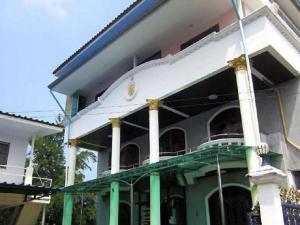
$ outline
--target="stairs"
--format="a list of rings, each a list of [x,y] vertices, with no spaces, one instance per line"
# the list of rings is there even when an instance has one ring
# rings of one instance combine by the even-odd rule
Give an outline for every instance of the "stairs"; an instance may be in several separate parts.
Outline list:
[[[42,204],[31,202],[25,203],[21,211],[17,220],[16,225],[36,225],[37,221],[44,204]]]
[[[141,209],[141,225],[150,225],[150,210],[149,206],[143,206]]]

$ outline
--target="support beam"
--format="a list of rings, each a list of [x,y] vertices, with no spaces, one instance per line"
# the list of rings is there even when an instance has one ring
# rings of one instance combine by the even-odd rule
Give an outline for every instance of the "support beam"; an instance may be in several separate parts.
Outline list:
[[[176,114],[185,118],[189,118],[190,116],[187,114],[175,109],[170,107],[163,104],[162,105],[161,107],[167,110]]]
[[[161,105],[160,101],[156,99],[150,99],[152,100],[147,100],[149,108],[149,132],[150,154],[150,164],[155,163],[159,161],[159,121],[158,112],[159,108]],[[158,172],[154,172],[150,174],[150,225],[160,225],[160,217],[161,219],[160,212],[160,176]]]
[[[263,82],[270,87],[273,87],[274,85],[274,83],[266,77],[252,66],[251,67],[251,71],[253,75]]]
[[[146,131],[149,131],[149,129],[145,127],[141,126],[137,124],[136,124],[126,121],[123,120],[122,122],[123,124],[127,124],[127,125],[135,127]]]
[[[111,174],[119,173],[120,169],[120,140],[121,142],[120,136],[120,132],[121,122],[120,118],[111,118],[112,130],[112,144],[111,165]],[[119,223],[118,219],[119,217],[119,182],[114,180],[111,184],[110,195],[110,212],[109,225],[118,225]]]

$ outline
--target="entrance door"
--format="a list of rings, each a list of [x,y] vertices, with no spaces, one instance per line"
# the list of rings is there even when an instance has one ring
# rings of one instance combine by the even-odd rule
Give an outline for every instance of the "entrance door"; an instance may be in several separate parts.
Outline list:
[[[126,225],[130,225],[130,206],[128,204],[121,202],[119,205],[119,224]]]
[[[164,201],[161,205],[161,225],[186,225],[186,211],[185,200],[182,198],[177,197],[173,197],[168,200],[170,201]]]
[[[226,225],[246,225],[246,213],[250,210],[251,206],[251,195],[249,191],[244,188],[233,186],[223,188],[224,208],[225,209]],[[219,192],[217,190],[209,199],[209,207],[210,225],[221,225],[221,213],[219,196]]]

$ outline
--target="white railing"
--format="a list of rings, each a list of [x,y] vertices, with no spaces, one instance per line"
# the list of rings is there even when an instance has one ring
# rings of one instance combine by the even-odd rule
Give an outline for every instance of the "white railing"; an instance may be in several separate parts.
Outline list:
[[[33,169],[29,167],[26,168],[17,166],[5,165],[0,165],[0,177],[2,181],[2,182],[6,182],[5,178],[10,178],[10,179],[7,180],[12,180],[11,178],[16,178],[23,182],[20,182],[26,185],[33,185],[47,187],[51,187],[52,185],[52,179],[48,178],[44,178],[32,176],[32,171],[31,173],[27,170]],[[2,177],[3,175],[4,179]]]
[[[223,145],[229,145],[233,144],[242,145],[244,144],[244,141],[243,134],[237,133],[225,133],[223,134],[213,135],[202,140],[200,145],[199,148],[205,148]]]

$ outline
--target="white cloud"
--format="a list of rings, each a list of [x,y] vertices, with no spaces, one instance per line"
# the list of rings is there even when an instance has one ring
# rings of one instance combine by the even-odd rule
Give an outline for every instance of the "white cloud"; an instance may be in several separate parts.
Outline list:
[[[23,0],[23,1],[26,5],[27,6],[31,8],[44,10],[49,14],[56,17],[63,18],[67,16],[67,12],[66,9],[67,5],[73,0]]]

